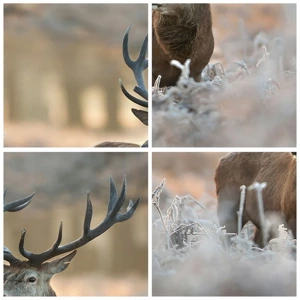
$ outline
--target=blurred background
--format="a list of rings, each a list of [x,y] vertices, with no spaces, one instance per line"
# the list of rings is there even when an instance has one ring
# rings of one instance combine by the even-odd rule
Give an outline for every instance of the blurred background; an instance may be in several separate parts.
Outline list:
[[[103,220],[106,214],[109,197],[109,176],[112,176],[119,195],[125,174],[127,182],[127,195],[122,212],[126,211],[130,199],[135,200],[141,196],[141,202],[132,218],[124,222],[116,224],[102,235],[80,248],[67,270],[57,275],[52,279],[51,284],[58,296],[136,296],[147,295],[148,281],[148,212],[147,208],[148,172],[147,153],[4,153],[4,183],[7,188],[6,203],[10,202],[27,196],[36,191],[31,203],[25,209],[15,213],[6,212],[4,216],[4,243],[18,258],[22,258],[18,251],[18,245],[22,229],[26,229],[25,247],[30,251],[37,253],[47,250],[56,240],[60,222],[63,222],[63,244],[73,241],[81,236],[86,205],[86,192],[90,190],[93,207],[93,215],[91,228],[98,226]]]
[[[159,205],[163,215],[166,215],[168,210],[171,206],[174,199],[177,195],[180,197],[187,197],[186,204],[186,209],[190,209],[194,211],[198,218],[207,219],[213,217],[217,221],[217,200],[216,189],[214,180],[215,170],[218,165],[220,158],[228,154],[224,152],[212,152],[184,153],[180,152],[164,153],[160,153],[153,153],[152,164],[152,192],[161,183],[164,178],[166,179],[165,185],[160,196]],[[160,244],[160,233],[155,226],[156,222],[160,217],[158,212],[154,205],[152,205],[152,220],[154,228],[152,234],[152,245],[153,249]],[[209,218],[204,210],[191,199],[195,200],[201,205],[211,212]]]
[[[148,21],[147,4],[4,4],[4,76],[5,146],[10,147],[27,146],[42,147],[53,146],[57,147],[72,146],[93,146],[105,141],[121,141],[142,144],[147,138],[147,128],[131,113],[131,107],[139,108],[123,95],[119,87],[119,78],[121,78],[126,89],[134,94],[133,89],[136,84],[132,72],[123,61],[121,45],[124,33],[128,26],[132,24],[129,39],[129,51],[132,58],[136,59],[147,32]],[[144,71],[144,78],[147,86],[147,71]]]
[[[296,4],[287,3],[277,4],[264,3],[248,4],[243,3],[241,4],[211,4],[212,17],[213,23],[213,31],[215,42],[215,47],[212,60],[216,59],[218,61],[223,58],[222,63],[232,62],[240,57],[246,57],[251,55],[254,46],[260,47],[262,44],[267,46],[269,51],[273,39],[280,36],[284,43],[288,43],[289,49],[286,44],[283,50],[287,51],[286,56],[291,55],[289,58],[285,57],[287,61],[295,56],[296,46]],[[253,45],[252,39],[261,32],[261,35],[254,41],[259,45]]]
[[[181,196],[190,195],[201,203],[207,205],[207,209],[216,211],[217,199],[214,180],[215,170],[221,157],[227,154],[223,152],[209,152],[189,153],[174,152],[170,153],[153,153],[153,183],[152,190],[159,185],[163,178],[166,178],[166,184],[161,198],[160,205],[163,210],[169,207],[171,201],[175,195]],[[157,219],[157,215],[154,218],[153,218]]]

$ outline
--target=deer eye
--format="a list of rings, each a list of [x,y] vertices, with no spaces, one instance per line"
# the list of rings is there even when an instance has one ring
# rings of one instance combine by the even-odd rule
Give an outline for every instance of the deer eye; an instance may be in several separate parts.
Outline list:
[[[36,278],[32,276],[27,279],[28,282],[32,283],[36,282]]]

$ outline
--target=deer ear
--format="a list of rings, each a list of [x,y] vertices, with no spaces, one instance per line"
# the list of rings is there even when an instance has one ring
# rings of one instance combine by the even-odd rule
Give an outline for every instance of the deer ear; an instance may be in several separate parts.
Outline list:
[[[65,270],[69,265],[74,256],[76,255],[77,251],[78,250],[75,250],[69,254],[68,255],[50,262],[46,263],[47,268],[53,275],[57,273],[59,273]]]

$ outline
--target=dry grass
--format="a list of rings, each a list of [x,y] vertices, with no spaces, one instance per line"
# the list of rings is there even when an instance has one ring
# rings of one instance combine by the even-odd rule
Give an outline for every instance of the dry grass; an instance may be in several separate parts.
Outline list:
[[[233,236],[233,243],[230,247],[225,243],[226,236],[231,235],[219,226],[215,212],[204,207],[212,200],[201,198],[201,205],[190,196],[162,199],[165,180],[153,192],[153,204],[159,213],[153,212],[153,296],[160,296],[289,296],[296,295],[296,262],[294,256],[295,251],[294,242],[290,238],[285,230],[281,228],[279,238],[271,240],[267,247],[261,249],[255,246],[250,238],[253,227],[244,228],[240,236]],[[160,210],[160,201],[168,202],[169,208],[162,211]]]

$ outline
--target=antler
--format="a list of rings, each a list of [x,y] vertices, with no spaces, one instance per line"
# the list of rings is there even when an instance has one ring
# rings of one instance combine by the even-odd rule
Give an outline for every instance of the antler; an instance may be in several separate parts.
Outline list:
[[[34,192],[29,196],[22,199],[16,200],[6,204],[6,200],[7,188],[5,188],[4,191],[3,199],[4,207],[4,212],[8,211],[9,212],[16,212],[23,209],[24,208],[30,203],[33,196],[34,196],[35,192]],[[4,260],[8,261],[10,264],[14,264],[15,263],[20,262],[20,260],[16,258],[8,248],[4,246]]]
[[[16,258],[8,248],[4,246],[4,260],[9,262],[10,264],[14,264],[20,262],[20,260]]]
[[[21,238],[19,244],[19,251],[24,257],[28,259],[30,264],[37,266],[40,266],[44,262],[54,257],[74,250],[81,247],[102,234],[116,223],[125,221],[132,217],[140,201],[140,197],[134,203],[130,200],[126,213],[119,213],[124,203],[126,196],[126,179],[124,176],[123,184],[120,196],[118,196],[115,184],[112,178],[110,176],[110,197],[106,216],[103,222],[94,229],[90,229],[93,211],[89,191],[87,194],[87,204],[83,227],[83,232],[82,237],[65,245],[60,246],[62,238],[62,222],[60,225],[57,239],[51,248],[46,251],[39,254],[35,254],[25,250],[24,246],[26,230],[22,230]]]
[[[4,204],[4,212],[8,211],[9,212],[15,212],[21,210],[26,207],[30,203],[33,196],[34,196],[35,192],[34,192],[30,195],[29,196],[22,199],[16,200],[10,203],[6,204],[6,200],[5,200],[7,192],[7,188],[5,188],[4,191],[4,196],[3,200]]]
[[[148,59],[146,59],[146,56],[148,44],[148,34],[144,39],[139,55],[136,61],[132,60],[129,55],[128,45],[129,33],[131,26],[131,24],[127,29],[124,35],[123,40],[122,46],[123,52],[123,56],[124,60],[127,65],[133,72],[137,85],[134,89],[134,93],[135,92],[145,100],[139,99],[129,93],[125,88],[120,78],[119,83],[122,91],[125,96],[131,101],[143,107],[148,108],[148,93],[145,87],[143,76],[143,72],[148,66]],[[96,147],[135,147],[140,145],[130,143],[118,142],[104,142],[97,145]],[[149,112],[132,108],[133,113],[144,125],[148,126],[148,113]],[[147,141],[140,147],[148,147],[148,141]]]
[[[136,83],[137,81],[137,86],[135,86],[134,91],[139,95],[147,101],[145,101],[137,98],[131,95],[125,88],[120,78],[119,80],[120,86],[123,93],[128,99],[137,104],[143,107],[148,107],[148,93],[145,87],[143,77],[143,72],[148,66],[148,59],[146,59],[146,56],[148,44],[148,34],[144,40],[137,60],[135,62],[130,58],[128,48],[128,41],[129,33],[131,26],[131,24],[127,29],[124,35],[122,47],[123,51],[123,56],[124,60],[128,67],[132,70],[135,77]]]

